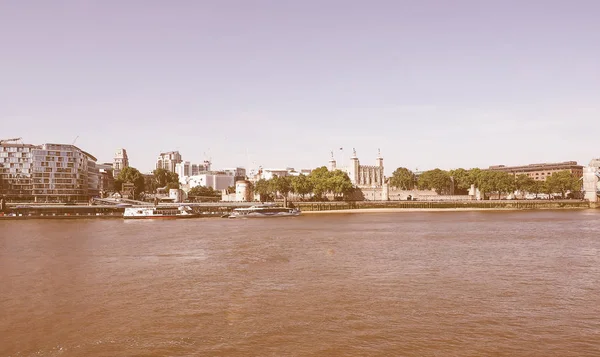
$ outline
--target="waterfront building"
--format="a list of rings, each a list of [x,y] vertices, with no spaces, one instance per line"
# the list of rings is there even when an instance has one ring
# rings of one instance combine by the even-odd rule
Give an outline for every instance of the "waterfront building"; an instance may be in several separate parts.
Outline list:
[[[117,178],[121,170],[127,167],[129,167],[129,162],[127,153],[125,149],[121,148],[116,151],[113,164],[113,177]]]
[[[168,171],[176,173],[176,165],[182,162],[181,154],[177,151],[173,151],[169,152],[161,153],[158,158],[156,164],[156,169],[162,168]]]
[[[0,142],[0,195],[12,199],[17,199],[25,201],[44,201],[53,202],[84,201],[98,194],[100,183],[95,157],[73,145],[63,144],[51,144],[35,145]]]
[[[376,158],[376,165],[372,166],[366,165],[361,165],[356,153],[356,149],[353,149],[353,153],[350,159],[349,166],[347,167],[338,167],[332,151],[328,169],[332,171],[338,169],[347,173],[353,185],[360,188],[363,187],[378,187],[376,188],[382,187],[385,181],[384,172],[384,167],[383,158],[380,151],[378,149],[378,154]]]
[[[583,166],[578,165],[576,161],[565,161],[567,162],[553,163],[542,163],[519,166],[510,166],[500,165],[490,166],[487,170],[496,171],[503,171],[514,175],[525,174],[533,179],[537,181],[544,181],[555,172],[566,170],[570,172],[573,175],[579,178],[583,176]]]
[[[93,159],[89,157],[87,159],[87,175],[88,197],[99,197],[100,193],[101,177],[99,170],[96,163],[96,158]]]
[[[184,190],[188,191],[193,188],[199,186],[206,187],[210,187],[215,190],[220,191],[235,185],[234,176],[228,174],[224,172],[212,172],[197,175],[180,178],[180,182]]]

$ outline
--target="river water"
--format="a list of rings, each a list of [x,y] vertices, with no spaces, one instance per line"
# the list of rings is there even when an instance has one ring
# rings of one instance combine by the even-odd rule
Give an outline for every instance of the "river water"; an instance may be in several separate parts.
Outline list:
[[[48,220],[0,221],[0,356],[600,356],[600,210],[571,211],[483,212],[421,212],[307,215],[293,218],[244,220],[210,219],[158,221],[89,220]]]

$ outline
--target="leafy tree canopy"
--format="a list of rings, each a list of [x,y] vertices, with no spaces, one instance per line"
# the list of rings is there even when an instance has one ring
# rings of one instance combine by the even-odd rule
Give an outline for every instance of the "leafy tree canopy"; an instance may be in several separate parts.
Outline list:
[[[395,170],[392,175],[390,179],[390,185],[399,189],[406,190],[410,190],[414,188],[416,181],[416,177],[414,173],[410,170],[404,167],[400,167]]]
[[[452,184],[452,182],[449,173],[438,168],[424,172],[420,176],[418,180],[418,185],[419,189],[428,190],[433,189],[439,194],[447,193]]]
[[[212,187],[197,186],[193,188],[188,192],[188,196],[196,196],[194,197],[201,196],[215,196],[220,195],[220,192],[214,190]]]
[[[134,184],[135,190],[136,195],[144,191],[144,176],[136,169],[132,167],[125,167],[120,171],[118,176],[115,182],[115,189],[120,190],[122,187],[122,183],[130,182]]]

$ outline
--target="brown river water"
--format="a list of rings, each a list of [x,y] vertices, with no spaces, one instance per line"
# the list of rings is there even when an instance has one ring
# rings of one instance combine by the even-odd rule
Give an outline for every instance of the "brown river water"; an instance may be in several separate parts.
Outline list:
[[[421,212],[307,215],[290,218],[233,220],[205,219],[155,221],[89,220],[46,220],[0,221],[0,356],[600,356],[600,210],[570,211],[472,212]]]

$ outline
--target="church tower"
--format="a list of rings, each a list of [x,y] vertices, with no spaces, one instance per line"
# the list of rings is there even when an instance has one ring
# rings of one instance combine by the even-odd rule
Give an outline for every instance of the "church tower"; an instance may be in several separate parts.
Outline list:
[[[336,169],[336,160],[334,159],[334,155],[332,150],[331,153],[331,159],[329,161],[329,170],[331,171],[335,171]]]

